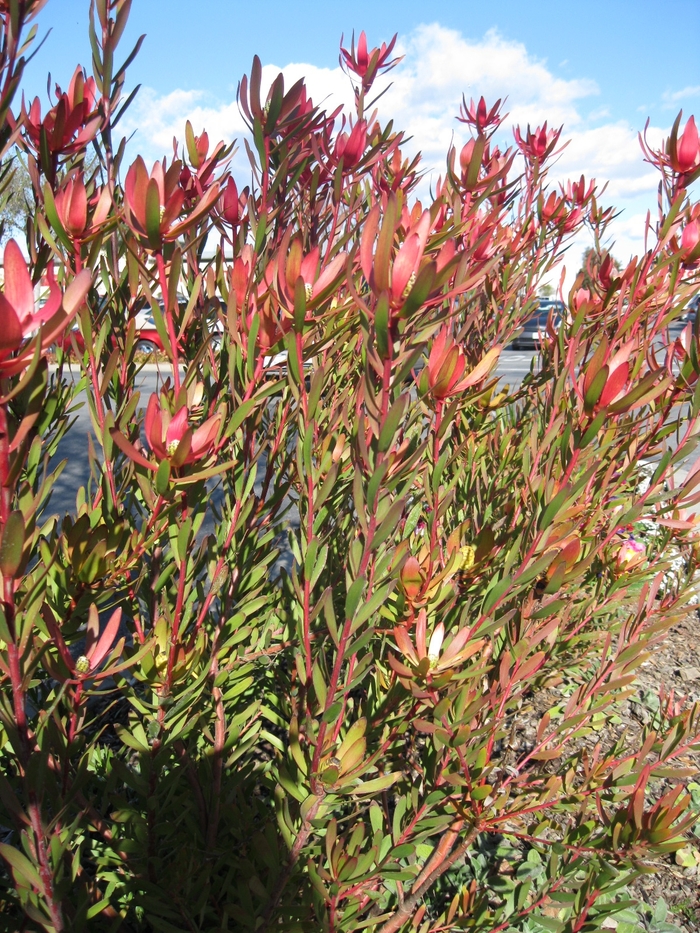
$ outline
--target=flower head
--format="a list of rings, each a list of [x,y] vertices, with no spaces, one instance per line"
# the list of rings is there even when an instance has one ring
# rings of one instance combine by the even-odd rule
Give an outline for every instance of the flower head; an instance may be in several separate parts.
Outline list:
[[[501,98],[489,109],[483,95],[476,106],[472,98],[467,106],[466,99],[463,94],[463,100],[458,118],[462,122],[475,127],[479,134],[483,135],[485,130],[491,128],[494,132],[505,118],[500,114]]]
[[[52,265],[48,267],[47,276],[49,287],[49,297],[39,309],[35,308],[34,287],[24,258],[15,240],[10,238],[5,248],[4,257],[4,288],[0,295],[0,370],[5,376],[21,371],[29,361],[31,350],[22,350],[22,344],[42,326],[42,349],[48,347],[73,317],[83,303],[91,283],[91,273],[85,269],[74,279],[64,295],[55,281]]]
[[[402,568],[400,574],[400,580],[402,588],[408,600],[411,601],[418,599],[425,583],[425,577],[422,570],[421,565],[417,558],[413,556],[409,556]]]
[[[428,641],[427,634],[427,615],[425,609],[421,609],[416,619],[415,644],[411,639],[406,629],[402,626],[396,626],[393,631],[397,647],[403,658],[402,662],[390,655],[389,660],[390,665],[402,678],[413,679],[416,675],[420,678],[430,681],[432,677],[450,673],[483,648],[485,644],[485,639],[470,641],[471,630],[465,627],[446,637],[444,624],[440,622],[435,627]]]
[[[97,190],[92,197],[88,196],[82,172],[78,172],[65,180],[53,196],[56,213],[63,229],[69,238],[80,241],[94,233],[103,225],[108,218],[111,204],[110,192],[107,186]]]
[[[465,376],[466,360],[462,349],[455,341],[448,326],[446,324],[438,333],[433,342],[426,367],[427,378],[423,377],[421,387],[424,393],[428,393],[436,400],[441,402],[481,382],[489,373],[495,364],[500,354],[501,346],[491,348],[473,370]]]
[[[224,221],[235,229],[240,223],[243,213],[245,202],[239,194],[237,186],[233,178],[229,177],[219,201],[219,215]]]
[[[642,542],[631,536],[621,542],[616,548],[614,552],[614,570],[619,574],[629,572],[641,566],[646,560],[646,548]]]
[[[368,50],[366,33],[361,31],[356,48],[353,34],[350,51],[341,45],[341,52],[340,63],[345,65],[346,69],[358,76],[361,80],[363,88],[368,89],[372,84],[377,75],[382,71],[386,72],[395,66],[402,58],[389,59],[397,39],[396,33],[389,44],[382,43],[381,47]]]
[[[187,406],[183,406],[173,415],[161,404],[158,396],[154,393],[150,397],[146,413],[145,424],[146,438],[151,449],[159,459],[168,459],[177,468],[206,457],[214,451],[221,421],[221,415],[217,414],[207,419],[198,427],[193,429],[189,420],[189,410]]]
[[[367,136],[367,124],[365,120],[360,120],[351,127],[349,132],[340,132],[336,138],[333,161],[338,163],[342,157],[344,170],[348,171],[354,168],[360,160],[365,152]]]
[[[540,163],[552,154],[558,142],[562,129],[554,130],[548,129],[546,120],[543,125],[532,131],[529,124],[523,137],[519,126],[515,128],[514,133],[516,143],[528,161]]]
[[[314,247],[304,255],[301,239],[297,237],[291,238],[291,229],[284,236],[274,262],[266,269],[265,280],[267,285],[271,287],[276,276],[280,301],[290,311],[294,308],[296,286],[299,279],[302,281],[307,303],[325,292],[340,275],[347,258],[347,253],[341,253],[331,259],[322,259],[319,247]]]
[[[121,607],[115,610],[101,633],[98,610],[94,603],[90,607],[85,638],[84,653],[76,659],[73,658],[67,646],[60,628],[50,611],[44,612],[44,619],[51,634],[52,640],[69,672],[72,679],[82,681],[90,676],[94,677],[97,669],[112,650],[120,628],[122,613]],[[109,671],[104,671],[101,676],[108,676]]]
[[[185,203],[186,193],[181,184],[182,163],[175,159],[168,168],[165,158],[162,162],[156,162],[149,174],[143,159],[140,155],[128,170],[124,187],[125,219],[132,231],[145,245],[154,250],[161,249],[164,242],[173,240],[205,214],[218,198],[220,193],[218,183],[211,185],[194,207],[184,218],[180,219]]]
[[[669,161],[673,169],[681,174],[690,174],[700,167],[700,141],[696,124],[693,115],[688,119],[683,133],[679,137],[673,132],[667,143]]]
[[[82,151],[95,136],[103,120],[96,110],[96,86],[94,78],[87,78],[79,65],[72,78],[67,92],[63,92],[57,84],[55,90],[57,102],[46,114],[42,121],[40,99],[35,97],[28,112],[23,101],[19,122],[23,124],[25,141],[42,160],[42,168],[52,183],[59,157]]]

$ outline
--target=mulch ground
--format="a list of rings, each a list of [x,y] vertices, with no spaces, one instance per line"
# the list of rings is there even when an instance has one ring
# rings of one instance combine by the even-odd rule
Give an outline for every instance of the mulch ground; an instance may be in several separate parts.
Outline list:
[[[637,695],[626,703],[622,713],[622,727],[631,730],[638,729],[649,720],[660,687],[675,691],[676,696],[686,696],[690,702],[700,701],[700,615],[694,611],[670,630],[664,642],[656,648],[641,668],[638,680]],[[635,883],[632,894],[653,908],[661,898],[669,908],[668,920],[690,933],[700,933],[700,837],[694,833],[688,837],[687,855],[672,855],[654,863],[655,873],[644,876]],[[695,781],[700,782],[700,755],[691,757],[691,764],[699,769]],[[690,861],[695,858],[695,865],[685,867],[677,862]]]

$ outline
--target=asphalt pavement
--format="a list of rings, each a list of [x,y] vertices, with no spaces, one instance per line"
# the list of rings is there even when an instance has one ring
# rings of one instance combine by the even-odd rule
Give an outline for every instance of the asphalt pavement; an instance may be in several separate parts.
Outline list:
[[[66,465],[52,494],[49,513],[61,515],[74,512],[76,507],[76,494],[80,486],[86,484],[89,474],[87,455],[87,435],[92,432],[88,409],[83,397],[82,406],[77,410],[75,422],[59,446],[56,461],[66,458]],[[496,369],[502,383],[507,384],[513,389],[519,385],[530,370],[536,352],[505,350],[501,356]],[[169,374],[169,366],[147,364],[141,372],[137,387],[141,392],[141,403],[144,408],[151,393],[157,391],[160,384]],[[700,455],[700,450],[689,458],[684,467],[686,471]]]

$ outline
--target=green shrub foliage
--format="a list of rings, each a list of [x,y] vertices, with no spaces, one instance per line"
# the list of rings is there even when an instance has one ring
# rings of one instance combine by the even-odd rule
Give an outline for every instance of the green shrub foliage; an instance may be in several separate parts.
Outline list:
[[[355,111],[329,113],[312,102],[302,81],[287,89],[281,74],[263,94],[259,59],[239,86],[239,106],[248,126],[249,177],[231,175],[232,147],[184,127],[184,144],[151,170],[140,157],[129,163],[115,129],[129,98],[119,49],[131,0],[94,0],[91,9],[92,74],[80,69],[48,105],[17,101],[38,0],[6,0],[0,4],[0,186],[9,191],[15,157],[28,166],[33,198],[23,247],[7,241],[0,311],[0,696],[0,929],[49,931],[498,930],[592,931],[629,903],[621,893],[644,860],[682,847],[693,818],[685,788],[691,752],[699,750],[700,710],[663,691],[651,721],[636,733],[618,727],[617,709],[634,688],[635,670],[690,604],[698,558],[694,516],[700,472],[678,481],[678,466],[697,443],[700,400],[698,327],[676,328],[698,286],[700,211],[688,192],[700,172],[696,123],[677,120],[663,149],[642,148],[660,174],[660,216],[648,222],[646,252],[619,269],[602,246],[611,217],[593,180],[550,186],[547,166],[561,148],[560,130],[520,128],[508,147],[500,107],[463,102],[461,135],[427,202],[416,199],[422,165],[402,154],[403,137],[374,110],[378,85],[395,63],[392,44],[369,50],[364,34],[340,55],[355,90]],[[499,358],[536,308],[538,291],[584,226],[591,231],[598,260],[564,298],[560,327],[552,315],[530,374],[514,389],[495,376]],[[85,398],[92,425],[89,478],[70,515],[56,516],[50,501],[74,407]],[[161,351],[159,391],[142,393],[139,329],[143,311],[151,313]]]

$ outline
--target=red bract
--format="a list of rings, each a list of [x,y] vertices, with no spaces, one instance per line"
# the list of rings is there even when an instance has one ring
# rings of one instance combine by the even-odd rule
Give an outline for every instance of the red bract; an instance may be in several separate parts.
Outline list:
[[[411,227],[402,245],[397,254],[392,267],[390,293],[393,304],[400,304],[407,296],[407,292],[415,281],[424,252],[431,226],[431,213],[427,210],[422,213],[418,222]]]
[[[532,131],[529,124],[524,139],[519,126],[515,128],[514,135],[516,142],[526,159],[531,162],[542,162],[552,154],[560,137],[562,129],[554,130],[548,129],[546,120],[543,125]]]
[[[76,666],[79,670],[81,666],[85,668],[85,664],[79,665],[82,660],[87,661],[87,670],[81,673],[93,671],[100,665],[112,647],[118,633],[122,612],[121,608],[116,608],[101,635],[99,629],[99,623],[97,611],[93,605],[89,616],[85,642],[84,655],[77,660]]]
[[[395,66],[401,59],[400,57],[393,59],[389,58],[396,42],[397,34],[393,37],[388,46],[383,42],[381,47],[368,50],[366,34],[363,29],[359,37],[356,49],[353,34],[350,51],[341,45],[341,66],[344,62],[347,69],[359,77],[364,88],[369,88],[380,71],[387,71]]]
[[[186,165],[182,166],[179,182],[185,193],[185,205],[189,209],[202,197],[214,181],[214,171],[224,160],[228,152],[224,143],[220,141],[214,148],[213,152],[209,156],[209,138],[205,130],[200,136],[195,136],[190,121],[187,121],[185,132],[187,154],[194,172]],[[177,144],[174,144],[174,159],[177,160]]]
[[[627,392],[631,370],[629,359],[638,348],[637,339],[628,340],[612,356],[606,339],[604,338],[595,357],[590,360],[580,383],[580,390],[586,412],[590,413],[597,412],[623,399]],[[578,307],[586,301],[585,296],[589,294],[586,290],[580,290],[578,295],[584,294]]]
[[[685,255],[685,263],[693,263],[700,258],[700,221],[696,219],[687,223],[683,230],[681,241],[681,249]]]
[[[340,253],[321,267],[320,249],[316,247],[303,256],[301,241],[297,238],[290,240],[291,230],[283,238],[278,255],[273,263],[265,270],[265,280],[268,286],[272,286],[275,276],[281,301],[291,310],[294,305],[296,285],[300,277],[304,285],[306,301],[309,302],[320,295],[333,283],[340,273],[347,257],[345,253]]]
[[[84,653],[75,660],[72,656],[65,642],[60,628],[48,610],[44,615],[45,621],[63,661],[68,668],[73,679],[78,680],[84,680],[93,675],[112,648],[119,631],[123,609],[117,607],[100,635],[99,615],[96,607],[93,603],[90,607],[85,640]],[[109,676],[108,671],[101,676]]]
[[[479,134],[483,135],[485,130],[489,129],[496,130],[503,120],[505,115],[500,115],[501,98],[488,110],[484,97],[482,96],[476,106],[471,98],[468,106],[464,95],[459,115],[457,119],[462,122],[475,127]]]
[[[66,234],[72,239],[80,241],[99,230],[108,218],[111,205],[110,190],[106,187],[97,190],[91,198],[88,197],[82,174],[78,173],[67,179],[53,197],[57,217]],[[51,195],[50,191],[46,193],[47,211],[50,215],[50,199]]]
[[[501,346],[496,346],[491,348],[473,370],[463,378],[466,367],[466,360],[462,349],[455,341],[448,326],[444,326],[438,333],[433,342],[426,367],[427,385],[425,375],[421,381],[421,389],[424,394],[428,392],[437,401],[441,402],[479,383],[490,373],[500,354]]]
[[[87,216],[88,204],[87,193],[82,179],[70,178],[55,195],[55,202],[57,213],[66,232],[72,237],[77,237],[82,235],[87,224]]]
[[[389,158],[381,159],[374,167],[372,175],[375,187],[378,192],[396,191],[401,189],[407,192],[412,188],[417,178],[416,168],[418,161],[418,156],[411,162],[402,159],[401,149],[396,148]]]
[[[611,255],[608,252],[604,257],[598,269],[598,279],[605,290],[609,290],[615,280],[614,275],[616,271],[615,263]]]
[[[585,176],[581,175],[580,180],[573,183],[569,181],[564,185],[561,186],[562,193],[565,199],[572,204],[581,207],[588,203],[595,192],[595,178],[586,186]]]
[[[354,168],[361,159],[365,151],[367,135],[367,122],[361,119],[351,129],[350,133],[342,132],[337,135],[333,157],[336,165],[342,157],[343,167],[346,171]]]
[[[57,156],[83,151],[95,136],[103,119],[95,112],[96,90],[94,78],[85,79],[82,67],[77,67],[66,93],[57,84],[55,90],[57,102],[41,120],[41,104],[38,96],[34,99],[28,113],[23,100],[20,118],[24,128],[24,139],[37,154],[42,157],[42,149],[51,157],[50,165],[42,163],[45,173],[50,176],[55,169]]]
[[[180,184],[182,164],[175,159],[168,168],[165,158],[162,162],[156,162],[150,174],[140,155],[128,170],[124,188],[125,220],[134,233],[145,245],[154,250],[159,250],[165,242],[175,239],[206,213],[219,197],[219,187],[216,183],[206,191],[194,208],[186,217],[178,221],[184,205],[185,193]]]
[[[673,131],[668,141],[668,154],[671,167],[680,174],[690,174],[700,167],[700,142],[694,116],[690,116],[687,122],[684,131],[679,138]]]
[[[508,149],[503,154],[497,146],[492,149],[489,143],[483,135],[469,140],[461,150],[459,158],[461,173],[460,181],[463,188],[469,194],[487,187],[493,188],[492,203],[502,203],[506,192],[504,185],[505,179],[514,159],[514,150]],[[454,151],[452,148],[449,158],[451,167],[454,159]]]
[[[274,308],[269,295],[259,303],[254,299],[253,304],[253,314],[258,314],[259,324],[257,339],[257,346],[264,351],[274,346],[292,329],[293,319],[290,314],[281,312],[278,308]]]
[[[474,222],[464,236],[464,244],[473,259],[478,262],[482,262],[490,258],[496,250],[498,241],[497,236],[498,228],[492,225],[493,218],[478,213],[474,218]]]
[[[361,239],[360,252],[360,263],[364,276],[378,299],[385,293],[395,308],[403,304],[416,280],[432,224],[430,211],[421,211],[416,219],[406,214],[403,219],[407,226],[404,241],[392,261],[392,250],[388,247],[397,232],[396,199],[392,193],[388,200],[381,226],[382,208],[377,203],[369,213]]]
[[[585,303],[590,302],[591,295],[589,290],[584,288],[579,288],[573,296],[572,302],[574,309],[578,311]]]
[[[55,280],[52,267],[48,267],[49,298],[39,309],[35,309],[34,288],[26,264],[19,247],[12,238],[5,247],[4,258],[4,290],[0,295],[0,372],[5,376],[21,371],[29,362],[33,352],[30,347],[15,355],[26,339],[36,333],[42,324],[42,349],[48,347],[76,313],[84,301],[91,283],[91,274],[86,269],[76,277],[63,296]]]
[[[477,172],[481,165],[483,154],[483,148],[477,148],[477,141],[471,138],[464,146],[460,152],[459,160],[462,173],[462,182],[466,185],[466,177],[475,158],[475,154],[478,161],[478,165]],[[471,174],[475,174],[473,168]]]
[[[222,415],[217,414],[209,418],[194,430],[189,421],[189,409],[184,405],[172,416],[167,408],[161,406],[158,395],[154,393],[150,397],[146,412],[145,423],[146,438],[151,449],[160,460],[167,459],[177,468],[204,458],[214,452]]]
[[[559,228],[565,233],[569,232],[577,226],[581,217],[581,210],[577,208],[569,209],[565,200],[552,191],[546,200],[541,196],[538,210],[541,222],[551,224]]]
[[[233,178],[229,177],[219,201],[219,215],[224,221],[233,227],[237,227],[240,222],[243,210],[237,187]]]

